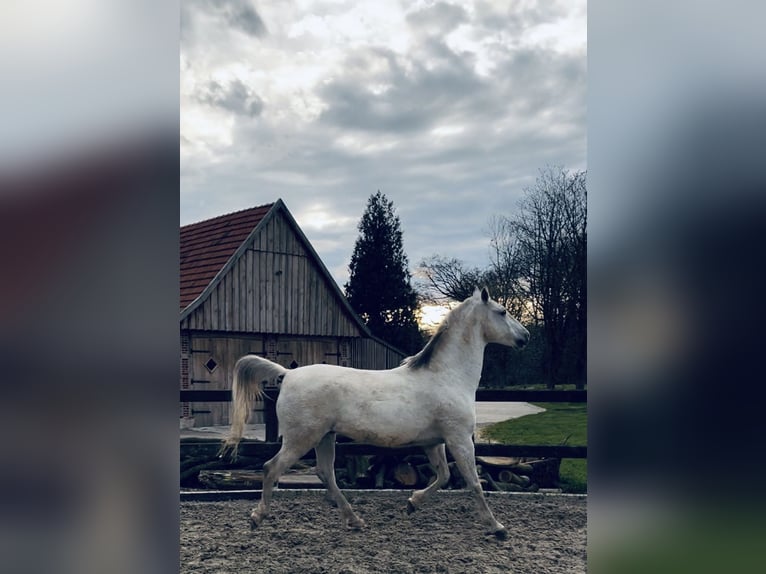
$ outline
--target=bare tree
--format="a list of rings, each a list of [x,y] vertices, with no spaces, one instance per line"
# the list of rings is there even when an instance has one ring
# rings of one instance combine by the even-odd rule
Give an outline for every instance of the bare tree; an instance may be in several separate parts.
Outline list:
[[[541,170],[534,185],[525,189],[517,210],[512,216],[495,216],[489,221],[490,265],[487,269],[468,268],[459,260],[434,255],[420,262],[418,272],[425,281],[424,290],[432,301],[461,300],[469,296],[477,285],[487,285],[495,297],[507,307],[511,313],[535,327],[542,337],[542,378],[550,389],[563,382],[574,382],[581,389],[586,379],[586,303],[587,193],[585,172],[569,172],[560,167],[548,167]]]
[[[529,284],[525,276],[524,255],[518,238],[513,220],[503,216],[495,215],[489,220],[490,252],[490,265],[484,275],[493,295],[515,316],[523,320],[536,319],[531,315],[532,309],[527,303],[529,299]]]
[[[532,307],[534,316],[540,320],[546,342],[543,362],[545,377],[551,389],[559,382],[565,349],[569,347],[578,358],[576,380],[581,383],[584,379],[586,288],[586,274],[585,263],[587,239],[586,231],[587,221],[586,205],[587,201],[585,172],[570,173],[559,167],[549,167],[541,170],[534,186],[526,189],[517,215],[507,223],[516,231],[512,235],[520,255],[528,285],[529,303]]]
[[[433,302],[440,303],[451,301],[462,301],[471,295],[477,286],[483,286],[485,281],[485,273],[477,268],[467,268],[462,261],[454,258],[446,258],[435,254],[421,261],[418,267],[418,275],[423,278],[423,290],[427,298]]]

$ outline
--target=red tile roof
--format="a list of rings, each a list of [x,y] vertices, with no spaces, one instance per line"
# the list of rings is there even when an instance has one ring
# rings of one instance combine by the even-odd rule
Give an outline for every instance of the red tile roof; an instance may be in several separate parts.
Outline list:
[[[275,204],[267,204],[210,219],[181,227],[180,232],[180,310],[182,311],[199,296],[240,246]]]

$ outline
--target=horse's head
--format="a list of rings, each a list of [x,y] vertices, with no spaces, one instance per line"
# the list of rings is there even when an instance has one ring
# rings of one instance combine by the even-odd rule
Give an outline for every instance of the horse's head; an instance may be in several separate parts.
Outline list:
[[[526,345],[530,336],[528,330],[509,314],[503,306],[490,298],[488,290],[484,288],[479,291],[478,287],[473,294],[477,311],[482,318],[483,335],[487,342],[496,343],[520,349]]]

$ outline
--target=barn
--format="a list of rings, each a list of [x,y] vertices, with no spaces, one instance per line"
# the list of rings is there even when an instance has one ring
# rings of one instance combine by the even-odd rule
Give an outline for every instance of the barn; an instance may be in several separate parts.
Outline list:
[[[202,390],[229,389],[235,360],[247,353],[266,357],[288,368],[317,363],[324,363],[370,369],[385,369],[397,366],[406,355],[373,335],[351,307],[281,199],[274,202],[180,227],[180,285],[181,389]],[[228,403],[196,403],[181,403],[181,417],[194,420],[194,426],[228,425]],[[256,413],[250,422],[262,422],[261,413]]]

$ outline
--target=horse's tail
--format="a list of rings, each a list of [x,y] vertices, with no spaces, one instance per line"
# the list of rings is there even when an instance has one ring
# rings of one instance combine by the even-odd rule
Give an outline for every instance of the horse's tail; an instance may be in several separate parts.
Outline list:
[[[230,417],[230,434],[224,441],[219,453],[222,457],[227,451],[232,450],[232,458],[236,458],[239,443],[242,438],[245,426],[255,403],[262,400],[265,396],[263,389],[264,384],[283,376],[288,371],[284,367],[264,358],[253,355],[248,355],[239,359],[235,365],[232,386],[232,403]]]

